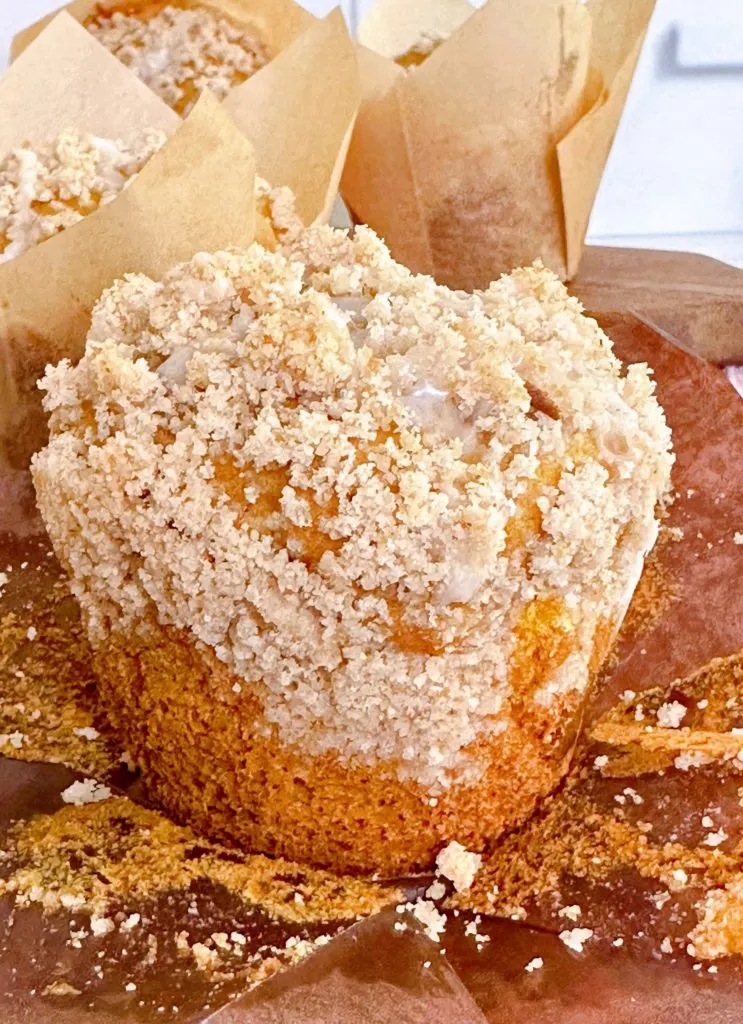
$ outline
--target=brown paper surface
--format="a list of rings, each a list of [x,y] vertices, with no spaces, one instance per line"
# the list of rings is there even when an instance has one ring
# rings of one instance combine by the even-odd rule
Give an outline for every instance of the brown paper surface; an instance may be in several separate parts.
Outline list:
[[[710,258],[690,253],[589,246],[585,251],[579,274],[571,283],[570,290],[579,296],[588,309],[603,313],[628,311],[681,346],[714,362],[743,364],[743,270]]]
[[[337,193],[339,181],[360,99],[360,86],[354,46],[349,37],[341,11],[337,9],[324,19],[316,21],[265,67],[229,94],[223,103],[254,146],[258,173],[273,185],[289,185],[297,198],[297,211],[305,224],[328,220]]]
[[[368,1021],[381,1024],[486,1024],[485,1018],[448,962],[435,945],[418,931],[409,914],[405,917],[409,930],[401,933],[393,927],[403,919],[391,909],[356,925],[300,965],[271,979],[258,989],[218,1011],[207,1020],[209,1024],[346,1024]]]
[[[80,222],[0,266],[0,460],[16,467],[24,465],[43,437],[44,424],[34,384],[48,362],[67,356],[76,359],[82,348],[90,310],[102,290],[123,273],[141,271],[157,278],[175,263],[202,249],[216,249],[252,242],[254,227],[254,156],[250,144],[212,95],[205,95],[128,188],[113,201]],[[76,64],[67,62],[60,51],[57,82],[60,91],[75,91]],[[112,124],[117,124],[116,108],[129,100],[122,89],[108,94],[103,76],[99,83],[101,96],[110,104]],[[140,90],[135,88],[126,121],[134,124]]]
[[[516,6],[508,0],[490,0],[410,74],[394,75],[386,58],[360,60],[363,100],[342,181],[343,195],[355,216],[382,233],[398,260],[455,288],[485,287],[498,273],[540,258],[564,279],[576,272],[591,208],[626,95],[654,0],[635,0],[618,6],[610,0],[583,5],[579,0],[526,0]],[[383,25],[374,34],[377,47],[388,53],[395,46],[400,18],[382,41]]]

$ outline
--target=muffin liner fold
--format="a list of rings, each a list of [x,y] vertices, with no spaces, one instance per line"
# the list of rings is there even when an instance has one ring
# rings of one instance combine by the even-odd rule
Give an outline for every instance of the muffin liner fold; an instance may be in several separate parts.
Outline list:
[[[60,14],[0,82],[0,120],[5,151],[22,142],[53,138],[67,128],[125,139],[152,125],[173,134],[117,198],[70,227],[0,266],[0,460],[12,466],[23,466],[43,441],[45,428],[36,381],[47,363],[66,357],[77,359],[82,349],[91,307],[103,289],[124,273],[141,271],[155,277],[199,250],[250,244],[254,236],[255,207],[254,186],[255,163],[252,145],[212,95],[204,95],[183,122],[66,14]]]
[[[316,20],[268,64],[227,96],[223,104],[253,144],[256,153],[257,173],[272,184],[290,186],[296,197],[296,210],[304,224],[328,221],[335,199],[360,100],[360,85],[354,44],[349,37],[341,11],[337,8],[323,20]]]
[[[497,274],[540,258],[565,280],[577,273],[590,212],[624,104],[654,1],[638,0],[619,5],[610,0],[567,0],[527,0],[515,5],[506,0],[491,0],[457,27],[421,65],[406,73],[388,55],[413,42],[409,15],[399,15],[385,0],[383,14],[372,12],[359,37],[380,52],[362,49],[360,60],[363,99],[342,182],[343,196],[355,216],[381,232],[398,260],[455,288],[485,287]],[[419,3],[418,37],[429,29],[432,36],[456,25],[464,13],[459,3]]]

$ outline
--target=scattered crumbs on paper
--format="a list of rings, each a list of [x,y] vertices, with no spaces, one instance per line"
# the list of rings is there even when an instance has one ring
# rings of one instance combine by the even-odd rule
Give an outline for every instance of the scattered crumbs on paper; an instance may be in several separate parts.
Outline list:
[[[530,973],[541,969],[544,965],[544,961],[542,957],[535,957],[527,963],[524,968],[525,972]]]
[[[678,701],[672,701],[662,704],[658,709],[656,715],[658,723],[661,727],[668,728],[678,728],[686,715],[687,707]]]
[[[76,806],[99,802],[112,797],[112,791],[105,785],[93,779],[87,779],[75,781],[62,792],[61,796],[64,802]]]
[[[570,930],[565,930],[559,933],[558,937],[566,947],[577,953],[582,953],[586,942],[592,937],[594,933],[592,929],[578,927]]]

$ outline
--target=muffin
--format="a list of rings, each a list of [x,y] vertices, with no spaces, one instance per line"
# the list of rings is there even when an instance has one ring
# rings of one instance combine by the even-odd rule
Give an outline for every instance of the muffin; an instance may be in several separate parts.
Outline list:
[[[34,147],[27,145],[14,149],[0,161],[0,263],[13,259],[29,248],[78,222],[101,206],[115,199],[165,141],[164,133],[151,129],[144,132],[130,144],[67,130],[51,143]]]
[[[107,8],[99,7],[84,21],[84,25],[95,37],[182,117],[189,112],[204,89],[208,88],[222,100],[230,89],[248,79],[269,60],[266,48],[255,32],[207,4],[186,1],[182,3],[133,2]]]
[[[306,231],[280,254],[262,248],[198,255],[157,282],[132,274],[105,291],[94,310],[83,360],[48,368],[43,384],[52,437],[32,466],[40,510],[81,606],[97,659],[102,701],[157,799],[177,817],[205,833],[249,848],[347,871],[395,874],[429,867],[441,846],[453,839],[476,851],[528,816],[566,771],[590,683],[612,642],[657,531],[656,511],[670,484],[670,435],[646,365],[621,366],[606,336],[552,274],[538,264],[502,278],[480,294],[453,292],[398,265],[370,229]]]

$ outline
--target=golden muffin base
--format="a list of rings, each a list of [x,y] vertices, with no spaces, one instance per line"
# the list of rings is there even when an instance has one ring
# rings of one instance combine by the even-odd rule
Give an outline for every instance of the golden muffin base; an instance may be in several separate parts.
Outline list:
[[[114,636],[98,651],[97,664],[103,702],[129,753],[141,764],[151,793],[169,812],[201,833],[242,847],[346,872],[393,876],[430,868],[439,849],[454,838],[471,850],[482,850],[493,838],[530,816],[538,800],[557,785],[567,769],[579,726],[585,695],[575,692],[556,698],[549,709],[526,699],[511,709],[514,720],[507,731],[480,743],[489,767],[475,786],[455,785],[435,798],[415,781],[402,781],[381,766],[346,765],[330,754],[313,758],[283,744],[273,729],[266,727],[256,695],[210,652],[197,649],[185,632],[158,627],[153,635],[135,645],[130,637]],[[601,660],[609,630],[597,632],[597,661]]]

